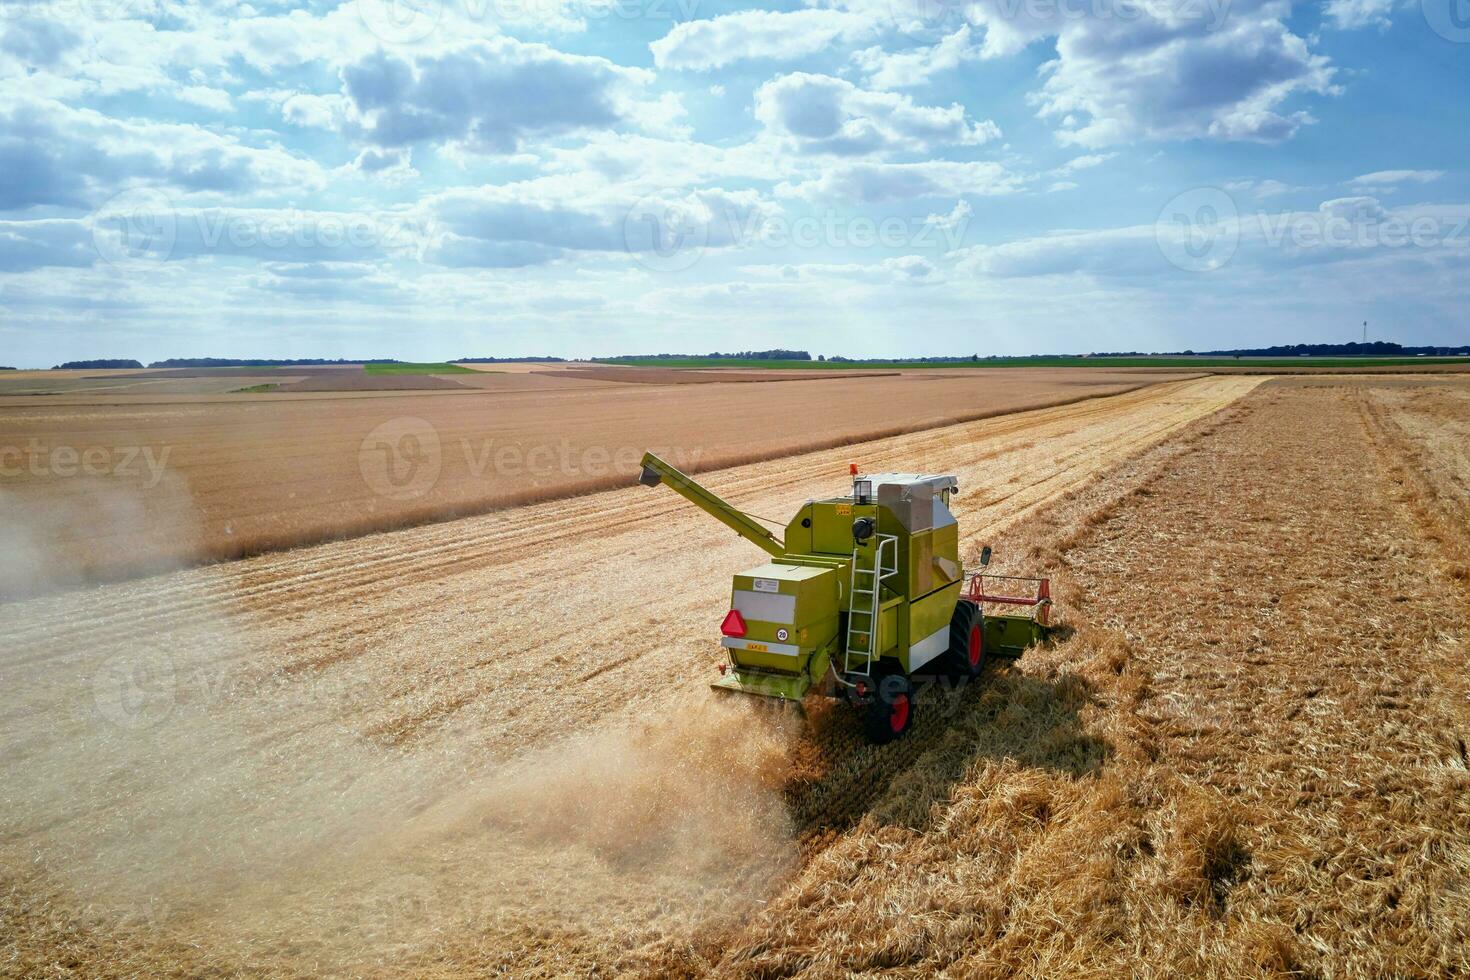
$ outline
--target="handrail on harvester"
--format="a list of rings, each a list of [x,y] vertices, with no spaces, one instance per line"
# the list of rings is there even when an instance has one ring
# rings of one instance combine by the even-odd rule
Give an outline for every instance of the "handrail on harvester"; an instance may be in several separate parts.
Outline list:
[[[1017,606],[1033,607],[1035,620],[1043,627],[1049,626],[1049,610],[1052,603],[1049,578],[1000,575],[981,571],[966,571],[967,585],[960,598],[977,603],[992,603]],[[1036,595],[1032,597],[1001,595],[986,593],[985,579],[1001,581],[1029,582],[1036,584]]]

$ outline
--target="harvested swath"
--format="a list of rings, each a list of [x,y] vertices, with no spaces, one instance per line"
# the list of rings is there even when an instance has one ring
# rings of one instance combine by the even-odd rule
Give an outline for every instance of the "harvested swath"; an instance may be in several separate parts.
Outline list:
[[[1396,477],[1404,446],[1378,440],[1357,409],[1384,396],[1368,384],[1358,389],[1271,386],[1116,475],[1126,491],[1099,484],[1051,512],[1056,529],[1034,534],[1034,560],[1057,568],[1072,638],[1000,672],[983,693],[961,698],[949,731],[905,753],[855,814],[857,825],[830,839],[752,924],[711,941],[694,955],[678,943],[643,958],[644,967],[742,975],[823,975],[837,971],[972,975],[1455,975],[1470,963],[1470,782],[1465,751],[1470,685],[1463,668],[1470,610],[1445,563],[1454,543],[1436,535]],[[1422,398],[1418,424],[1439,408],[1444,429],[1467,423],[1463,394]],[[1446,467],[1421,468],[1444,490]]]
[[[463,375],[456,379],[485,390],[268,393],[141,399],[123,395],[0,399],[0,447],[65,447],[135,464],[85,478],[71,466],[64,476],[43,463],[6,480],[8,522],[21,545],[46,557],[46,578],[14,574],[11,579],[61,586],[148,572],[628,485],[644,449],[661,450],[679,467],[696,472],[1122,392],[1173,379],[1157,374],[1000,370],[934,380],[914,375],[758,385],[623,385],[520,375]],[[392,480],[413,481],[420,450],[439,464],[423,481],[401,489]],[[167,463],[156,473],[137,465],[142,450]]]

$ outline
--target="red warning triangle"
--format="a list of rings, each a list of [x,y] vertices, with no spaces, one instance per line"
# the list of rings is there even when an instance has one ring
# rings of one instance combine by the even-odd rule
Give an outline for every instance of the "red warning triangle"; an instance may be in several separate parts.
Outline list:
[[[744,637],[747,631],[746,624],[738,610],[732,608],[725,618],[721,626],[721,631],[724,635],[737,638]]]

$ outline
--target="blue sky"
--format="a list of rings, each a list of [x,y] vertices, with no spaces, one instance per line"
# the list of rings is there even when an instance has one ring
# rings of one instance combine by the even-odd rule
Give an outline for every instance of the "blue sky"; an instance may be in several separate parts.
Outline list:
[[[1470,13],[1463,0],[1342,0],[1296,5],[1266,0],[819,0],[753,6],[712,0],[356,0],[302,4],[120,0],[0,1],[0,363],[34,367],[89,356],[446,357],[551,353],[567,356],[792,347],[858,356],[1184,349],[1355,339],[1367,319],[1371,337],[1413,344],[1470,344],[1470,107]]]

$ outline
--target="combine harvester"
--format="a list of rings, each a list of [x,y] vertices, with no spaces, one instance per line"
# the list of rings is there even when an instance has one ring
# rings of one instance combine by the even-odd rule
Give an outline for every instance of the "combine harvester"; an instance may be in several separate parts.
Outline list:
[[[987,653],[1016,656],[1048,634],[1049,580],[985,574],[992,549],[982,549],[980,570],[965,570],[960,563],[958,525],[947,505],[959,488],[953,475],[887,474],[860,476],[853,465],[851,496],[808,501],[788,524],[784,539],[649,452],[643,458],[639,481],[646,486],[666,485],[771,555],[769,562],[734,576],[730,609],[720,629],[728,658],[714,687],[799,704],[808,693],[844,696],[862,709],[867,737],[882,744],[904,734],[914,722],[915,673],[941,674],[966,680],[980,676]],[[987,594],[987,580],[1027,585],[1031,596]],[[985,615],[985,603],[1030,607],[1029,614]]]

